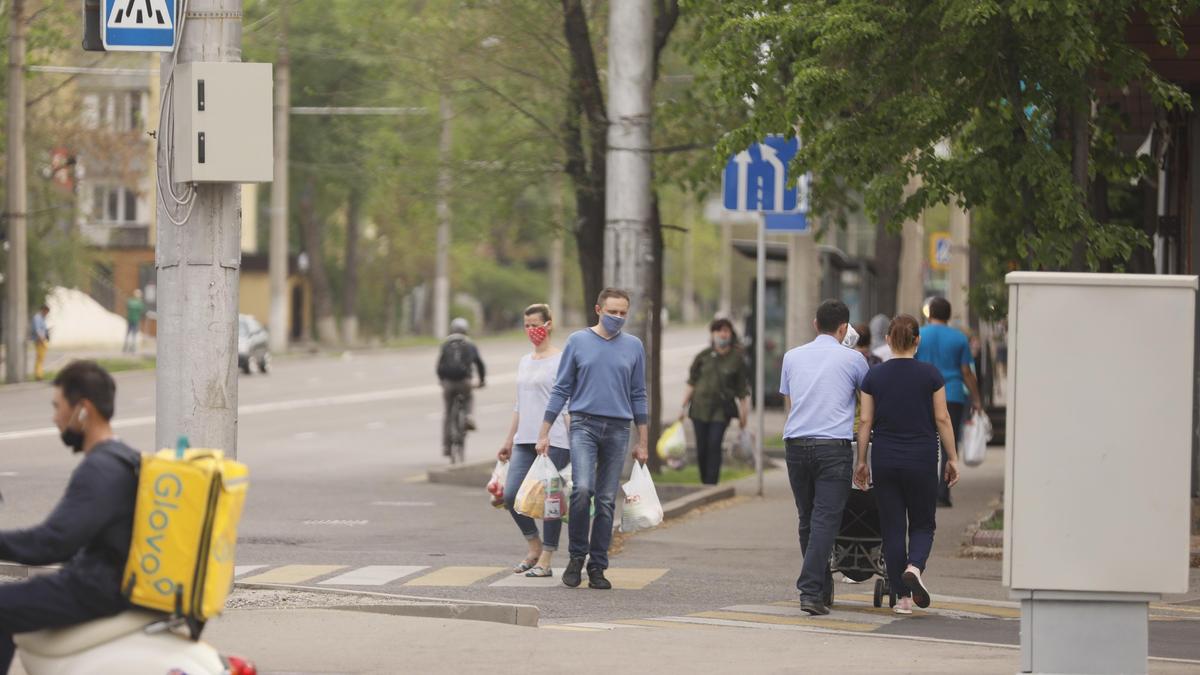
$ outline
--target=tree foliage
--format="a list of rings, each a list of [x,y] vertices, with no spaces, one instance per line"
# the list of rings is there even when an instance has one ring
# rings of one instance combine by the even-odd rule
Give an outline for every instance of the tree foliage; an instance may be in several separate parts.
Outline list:
[[[1129,90],[1146,92],[1159,109],[1172,110],[1190,106],[1186,93],[1151,70],[1147,56],[1126,42],[1126,29],[1134,18],[1146,17],[1162,43],[1184,51],[1180,18],[1196,10],[1200,3],[1126,0],[1098,3],[1076,0],[903,0],[883,3],[870,0],[792,2],[780,0],[691,0],[685,6],[704,16],[699,48],[718,75],[725,104],[747,108],[750,117],[717,145],[719,160],[766,134],[796,130],[804,141],[793,172],[814,171],[813,209],[838,219],[853,207],[852,194],[862,193],[868,211],[894,228],[934,204],[956,201],[968,208],[986,206],[993,217],[980,224],[985,270],[991,272],[976,295],[995,308],[1000,274],[1010,269],[1093,269],[1120,264],[1146,242],[1144,233],[1111,216],[1104,192],[1096,199],[1096,184],[1123,186],[1149,174],[1152,164],[1111,142],[1128,122],[1110,102]]]

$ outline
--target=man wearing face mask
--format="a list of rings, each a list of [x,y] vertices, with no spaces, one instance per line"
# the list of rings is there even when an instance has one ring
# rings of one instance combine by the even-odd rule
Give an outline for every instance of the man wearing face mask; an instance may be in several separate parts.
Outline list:
[[[851,443],[853,436],[857,393],[869,368],[866,360],[852,348],[858,337],[846,338],[850,332],[848,307],[840,300],[825,300],[818,308],[814,324],[818,334],[815,341],[788,351],[783,360],[780,389],[788,414],[784,433],[788,474],[799,517],[799,536],[803,559],[802,571],[796,583],[801,596],[801,610],[813,615],[829,614],[829,559],[851,485],[854,459]]]
[[[629,441],[631,423],[636,424],[639,435],[632,454],[637,461],[646,462],[648,437],[648,409],[645,381],[645,355],[642,341],[622,331],[630,308],[629,294],[623,290],[608,288],[600,293],[595,310],[600,317],[597,325],[571,335],[562,354],[555,385],[548,402],[536,447],[538,454],[549,452],[551,427],[569,400],[570,426],[569,433],[573,488],[570,496],[569,545],[569,563],[561,578],[567,587],[578,587],[586,558],[590,588],[610,590],[611,584],[604,573],[608,566],[608,549],[611,543],[616,495]],[[595,519],[590,518],[590,503],[594,497]]]
[[[53,383],[54,420],[64,444],[84,456],[70,477],[63,497],[43,523],[27,529],[0,531],[0,559],[28,565],[64,564],[58,572],[35,576],[21,583],[0,584],[0,674],[7,672],[14,654],[12,634],[66,626],[117,614],[129,607],[121,592],[121,575],[129,551],[136,497],[138,453],[115,437],[110,424],[114,411],[115,382],[103,368],[90,361],[75,361],[59,372]]]

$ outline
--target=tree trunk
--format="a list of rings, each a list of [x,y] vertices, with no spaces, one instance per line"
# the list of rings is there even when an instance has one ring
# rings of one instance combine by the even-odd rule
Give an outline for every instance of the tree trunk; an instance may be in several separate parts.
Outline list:
[[[892,318],[896,313],[901,249],[901,236],[888,230],[882,218],[876,225],[875,268],[876,276],[877,312]]]
[[[662,430],[662,314],[664,282],[664,242],[658,196],[656,190],[652,195],[650,229],[651,259],[648,271],[648,292],[644,300],[649,319],[648,335],[650,346],[648,358],[649,400],[648,443],[649,453],[648,466],[654,474],[661,473],[662,461],[655,450]]]
[[[361,225],[363,194],[360,189],[353,189],[349,196],[346,230],[345,266],[342,305],[342,335],[344,343],[348,346],[354,346],[358,341],[358,313],[357,304],[359,275],[358,266],[358,254]]]
[[[313,195],[315,188],[312,179],[308,179],[301,201],[301,218],[306,248],[308,252],[309,264],[308,275],[312,286],[313,306],[318,342],[323,346],[332,346],[338,343],[337,327],[333,304],[333,296],[325,266],[323,251],[323,226],[313,208]]]

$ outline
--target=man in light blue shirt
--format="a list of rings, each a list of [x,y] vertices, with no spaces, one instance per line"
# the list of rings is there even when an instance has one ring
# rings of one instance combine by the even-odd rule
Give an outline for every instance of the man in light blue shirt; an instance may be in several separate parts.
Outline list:
[[[818,335],[814,341],[791,350],[784,356],[780,390],[789,411],[784,433],[788,473],[799,517],[799,536],[803,559],[802,572],[796,584],[801,596],[801,610],[813,615],[828,614],[831,595],[829,561],[851,485],[854,458],[851,445],[858,390],[870,366],[862,354],[841,344],[848,331],[849,309],[840,300],[826,300],[818,308],[814,322]]]

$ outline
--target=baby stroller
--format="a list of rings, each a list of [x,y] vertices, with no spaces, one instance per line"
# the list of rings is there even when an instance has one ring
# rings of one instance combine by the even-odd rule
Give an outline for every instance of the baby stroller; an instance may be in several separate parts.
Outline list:
[[[876,608],[882,607],[883,598],[888,597],[889,606],[894,607],[897,599],[891,591],[886,572],[882,549],[882,538],[876,501],[870,493],[857,489],[851,489],[844,511],[841,525],[832,550],[829,572],[826,582],[827,594],[825,600],[828,607],[832,605],[834,592],[833,573],[838,571],[855,582],[865,582],[873,576],[878,576],[874,589],[873,603]]]

